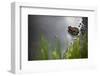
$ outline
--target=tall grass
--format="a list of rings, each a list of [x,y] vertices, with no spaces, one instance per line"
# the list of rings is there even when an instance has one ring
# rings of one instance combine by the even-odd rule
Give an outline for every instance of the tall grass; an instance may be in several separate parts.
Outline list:
[[[44,35],[41,35],[40,40],[40,46],[39,51],[40,55],[39,53],[39,59],[42,60],[57,59],[72,59],[87,58],[88,56],[88,41],[87,34],[83,34],[85,35],[81,37],[77,37],[77,39],[72,43],[74,44],[72,44],[67,48],[65,53],[64,53],[62,57],[61,55],[61,44],[59,39],[57,37],[55,40],[55,46],[54,46],[51,44],[49,42],[45,37]],[[48,52],[51,51],[51,53]],[[49,49],[52,48],[51,50]]]
[[[56,41],[54,49],[52,50],[52,54],[51,55],[52,59],[61,59],[61,45],[60,41],[56,36]]]
[[[40,59],[45,60],[49,59],[48,58],[48,54],[49,46],[48,40],[43,36],[45,35],[41,35],[40,40],[40,50],[39,48],[40,52]]]
[[[88,41],[87,34],[85,34],[82,36],[77,38],[71,46],[70,44],[70,47],[65,51],[67,52],[65,52],[63,57],[65,58],[63,59],[73,59],[84,58],[88,58]]]
[[[56,38],[55,42],[55,46],[51,45],[45,37],[44,35],[41,35],[40,40],[40,45],[39,49],[40,53],[38,58],[42,60],[55,59],[61,59],[61,47],[60,42],[58,38]],[[49,49],[50,46],[52,49],[52,50]],[[49,51],[51,51],[51,52],[50,54]]]
[[[80,48],[80,38],[77,38],[71,46],[70,44],[70,46],[66,51],[64,54],[64,58],[67,59],[73,59],[80,58],[81,57]]]

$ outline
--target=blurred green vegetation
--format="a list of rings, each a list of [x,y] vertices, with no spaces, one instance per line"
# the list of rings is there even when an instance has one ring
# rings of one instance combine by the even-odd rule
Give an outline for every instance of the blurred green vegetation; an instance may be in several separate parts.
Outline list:
[[[61,59],[61,47],[59,39],[56,37],[56,41],[54,49],[53,48],[51,56],[52,58],[50,59]]]
[[[49,44],[48,40],[46,39],[44,35],[41,34],[40,41],[40,45],[39,49],[40,53],[38,58],[41,60],[55,59],[61,59],[61,47],[60,42],[58,38],[56,38],[55,43],[55,47]],[[49,50],[52,51],[50,55],[49,53]],[[52,47],[52,50],[49,49],[49,47]]]
[[[61,44],[59,39],[58,38],[54,39],[56,40],[55,43],[56,41],[55,46],[51,45],[50,44],[48,40],[46,39],[44,35],[41,35],[40,40],[39,55],[38,60],[42,60],[57,59],[75,59],[84,58],[88,58],[88,41],[87,34],[85,34],[79,37],[77,37],[77,39],[66,49],[65,53],[61,56],[61,45],[59,44]],[[51,50],[48,48],[53,48]],[[51,51],[51,53],[48,52]]]
[[[87,34],[86,34],[82,35],[82,36],[77,38],[71,46],[70,44],[70,46],[66,51],[64,54],[63,58],[66,59],[73,59],[84,58],[88,58],[88,41]]]
[[[43,60],[47,60],[48,59],[48,55],[49,45],[48,40],[42,35],[41,34],[40,41],[40,49],[39,47],[40,53],[40,59]]]
[[[52,53],[52,58],[50,59],[60,59],[60,56],[57,50],[55,49],[57,48],[55,48]]]
[[[70,46],[66,51],[64,54],[64,59],[73,59],[80,58],[81,57],[80,48],[80,38],[77,38],[74,42],[74,43],[70,45]]]
[[[81,49],[80,47],[81,53],[81,58],[88,58],[88,36],[86,32],[81,38]]]

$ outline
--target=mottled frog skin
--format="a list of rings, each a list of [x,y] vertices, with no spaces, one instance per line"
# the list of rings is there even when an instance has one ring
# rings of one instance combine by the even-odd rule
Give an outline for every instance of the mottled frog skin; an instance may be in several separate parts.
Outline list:
[[[72,35],[77,36],[79,32],[79,29],[76,27],[68,26],[68,32]]]

